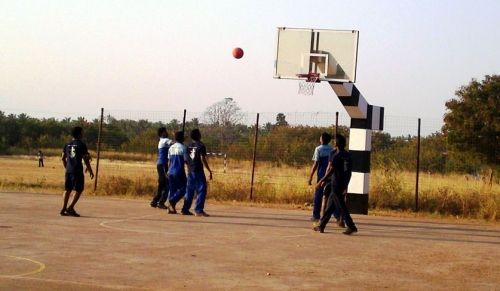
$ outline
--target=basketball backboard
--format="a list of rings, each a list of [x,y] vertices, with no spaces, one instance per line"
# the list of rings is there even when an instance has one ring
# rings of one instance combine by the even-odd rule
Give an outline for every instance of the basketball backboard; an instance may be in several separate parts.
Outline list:
[[[298,77],[297,74],[320,73],[319,81],[356,82],[356,73],[358,42],[358,31],[352,30],[337,30],[315,29],[294,28],[278,27],[277,49],[274,78],[287,79],[303,80],[303,77]]]

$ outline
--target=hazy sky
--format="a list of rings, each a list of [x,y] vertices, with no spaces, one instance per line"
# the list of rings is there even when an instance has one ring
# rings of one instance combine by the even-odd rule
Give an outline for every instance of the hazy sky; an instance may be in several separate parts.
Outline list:
[[[440,119],[445,111],[445,101],[453,97],[456,89],[474,78],[482,79],[485,74],[500,74],[500,1],[421,1],[310,1],[211,0],[149,1],[41,1],[0,0],[0,111],[95,112],[101,107],[117,110],[140,110],[175,111],[185,109],[201,112],[209,105],[226,97],[234,98],[245,112],[325,112],[344,111],[331,88],[325,82],[316,86],[315,96],[297,95],[298,81],[272,79],[276,46],[276,30],[277,26],[334,29],[352,29],[360,31],[357,85],[370,104],[384,106],[387,115]],[[231,50],[237,46],[244,48],[245,56],[239,60],[232,59]]]

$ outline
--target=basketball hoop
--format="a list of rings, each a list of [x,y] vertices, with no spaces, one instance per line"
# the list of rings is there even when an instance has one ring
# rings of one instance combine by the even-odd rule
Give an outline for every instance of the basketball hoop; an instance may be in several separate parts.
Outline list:
[[[314,92],[315,83],[319,81],[320,73],[308,73],[306,74],[297,74],[297,77],[301,78],[305,78],[306,79],[300,81],[299,83],[299,87],[298,94],[310,96],[314,94]]]

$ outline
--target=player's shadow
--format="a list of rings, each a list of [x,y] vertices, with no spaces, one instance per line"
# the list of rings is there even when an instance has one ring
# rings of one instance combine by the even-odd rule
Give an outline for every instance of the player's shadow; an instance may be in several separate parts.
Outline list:
[[[357,224],[359,231],[355,236],[379,238],[390,238],[410,240],[436,241],[443,242],[473,243],[495,245],[500,245],[500,232],[493,230],[478,229],[467,227],[460,227],[456,226],[450,227],[440,227],[426,224],[428,222],[416,221],[420,225],[407,225],[408,221],[400,220],[401,224],[380,222],[376,221],[359,221],[358,219]],[[327,228],[326,233],[335,233],[334,228]],[[389,220],[392,222],[398,222],[395,220]],[[484,240],[489,238],[494,240]]]
[[[295,225],[281,225],[263,224],[259,223],[241,222],[216,221],[210,221],[206,219],[202,220],[204,221],[198,220],[198,221],[190,219],[191,220],[167,220],[168,222],[175,223],[197,224],[206,224],[221,225],[219,224],[226,225],[248,226],[268,227],[283,228],[304,228],[303,226]],[[157,221],[159,220],[153,219],[146,219],[142,218],[136,220],[142,220]],[[213,217],[218,217],[216,216],[210,216]]]
[[[459,227],[455,226],[451,227],[441,227],[429,225],[425,222],[419,222],[419,225],[397,224],[386,223],[380,222],[382,223],[375,222],[369,221],[371,222],[361,222],[360,224],[368,226],[380,227],[397,228],[420,229],[423,231],[421,232],[430,231],[427,233],[436,233],[436,231],[454,232],[454,234],[459,234],[476,236],[496,238],[500,239],[500,231],[493,230],[481,229],[466,227]],[[405,223],[407,221],[401,221],[401,223]]]
[[[363,237],[384,238],[395,238],[411,240],[419,240],[449,242],[476,243],[483,244],[500,245],[500,231],[485,229],[479,229],[465,226],[463,227],[448,223],[429,222],[423,221],[388,219],[380,218],[368,219],[356,218],[360,232],[354,235]],[[181,215],[161,215],[161,218],[157,217],[144,217],[133,219],[126,219],[129,221],[140,221],[163,222],[198,225],[226,225],[288,229],[301,229],[312,232],[310,223],[304,215],[287,215],[282,214],[264,213],[260,212],[252,213],[243,213],[235,211],[220,211],[220,209],[207,218],[182,217]],[[329,223],[332,228],[328,227],[326,233],[336,233],[333,227],[333,223]],[[480,240],[484,238],[498,239],[498,241],[490,241]],[[105,217],[108,219],[123,219],[123,217]],[[98,217],[87,216],[87,218],[102,218]],[[460,238],[460,236],[465,236],[468,238]]]
[[[102,219],[117,220],[121,220],[125,218],[118,216],[102,216],[84,215],[80,215],[80,217],[76,217],[66,216],[69,218],[82,219]]]
[[[362,237],[385,238],[392,238],[396,239],[413,240],[411,241],[417,240],[430,241],[447,242],[470,243],[480,244],[495,245],[500,245],[500,241],[488,241],[468,239],[448,238],[446,236],[436,237],[414,236],[392,235],[379,235],[371,233],[365,233],[361,232],[354,235]]]
[[[249,216],[237,215],[219,215],[215,214],[210,216],[219,218],[236,219],[248,219],[252,220],[255,219],[259,220],[280,221],[290,221],[309,222],[304,217],[300,218],[295,218],[275,217],[254,216],[248,215]]]
[[[423,220],[403,219],[405,220],[394,218],[388,217],[372,216],[360,215],[356,215],[354,216],[356,221],[370,221],[370,222],[374,220],[379,221],[384,221],[400,223],[415,223],[429,225],[456,225],[456,223],[450,222],[445,222],[427,221]],[[459,222],[460,226],[468,226],[477,227],[481,225],[471,223],[467,223]],[[486,231],[496,232],[500,233],[500,231],[490,230],[483,230]],[[477,228],[470,228],[470,230],[477,230]]]
[[[286,213],[288,214],[278,213],[260,212],[254,211],[256,212],[250,212],[247,214],[252,215],[264,215],[276,217],[277,216],[281,217],[285,216],[290,217],[301,217],[303,218],[305,216],[302,214],[294,214]],[[218,209],[217,212],[218,213],[220,212],[225,213],[238,214],[242,214],[242,212],[241,211],[223,210]],[[299,219],[302,220],[304,220],[303,219]]]
[[[171,219],[160,220],[163,221],[176,223],[197,224],[222,225],[252,226],[255,227],[259,227],[282,228],[280,229],[289,228],[295,228],[300,229],[305,227],[304,225],[276,224],[268,223],[270,224],[235,221],[241,219],[251,219],[249,220],[258,219],[266,219],[264,218],[247,217],[233,216],[222,216],[212,215],[208,218],[197,218],[182,220],[169,220]],[[150,218],[137,218],[139,219],[128,220],[131,221],[159,221],[158,219]],[[216,220],[218,221],[210,220],[214,218],[227,218],[230,220],[226,221]],[[267,218],[266,220],[270,221],[271,219]],[[272,220],[280,221],[276,219],[272,219]]]
[[[442,242],[448,242],[471,243],[495,245],[500,245],[500,241],[488,241],[473,239],[463,239],[449,236],[456,236],[457,234],[451,234],[432,232],[427,233],[408,230],[392,229],[390,228],[400,228],[406,226],[390,224],[376,224],[376,226],[382,227],[377,229],[363,228],[364,226],[368,226],[368,224],[359,224],[360,231],[353,236],[380,238],[389,238],[409,240],[437,241]],[[173,223],[207,225],[227,225],[257,227],[288,229],[302,229],[308,232],[312,232],[312,230],[304,225],[293,225],[269,224],[234,221],[209,221],[213,218],[218,216],[213,216],[207,219],[199,220],[190,219],[188,220],[163,220]],[[335,228],[327,228],[324,234],[338,234],[339,229],[335,230]],[[133,219],[135,220],[148,221],[158,221],[158,219],[146,218]],[[239,219],[248,217],[228,216],[221,216],[226,218]],[[430,237],[427,235],[440,235],[440,237]],[[487,237],[498,238],[495,236],[489,236]],[[457,235],[468,235],[466,234],[459,234]],[[380,233],[373,233],[380,231]]]

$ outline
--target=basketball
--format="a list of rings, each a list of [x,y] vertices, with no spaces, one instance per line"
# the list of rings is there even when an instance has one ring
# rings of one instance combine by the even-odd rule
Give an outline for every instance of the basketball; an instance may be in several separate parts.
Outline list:
[[[232,50],[232,54],[234,58],[239,59],[243,57],[244,53],[242,49],[238,47],[237,47]]]

